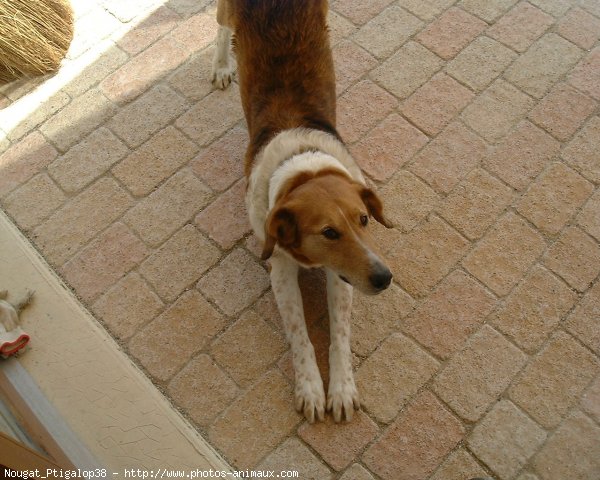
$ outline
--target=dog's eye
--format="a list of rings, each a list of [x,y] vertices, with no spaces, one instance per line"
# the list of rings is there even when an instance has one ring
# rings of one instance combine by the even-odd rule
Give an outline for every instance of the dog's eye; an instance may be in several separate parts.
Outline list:
[[[368,223],[368,216],[363,214],[363,215],[360,216],[360,219],[361,225],[366,226]]]
[[[331,240],[335,240],[340,238],[340,234],[334,229],[330,227],[327,227],[322,230],[323,237],[324,235],[326,238]]]

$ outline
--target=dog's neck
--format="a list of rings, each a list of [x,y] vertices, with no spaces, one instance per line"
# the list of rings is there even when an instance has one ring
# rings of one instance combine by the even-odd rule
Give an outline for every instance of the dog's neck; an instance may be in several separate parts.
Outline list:
[[[365,180],[360,169],[342,142],[333,136],[320,130],[299,128],[283,131],[273,138],[256,157],[253,169],[248,181],[246,200],[251,226],[259,239],[264,241],[264,226],[268,212],[271,207],[270,200],[276,197],[271,193],[281,186],[280,182],[273,179],[278,169],[285,163],[292,162],[291,166],[297,163],[291,161],[307,152],[319,152],[319,160],[314,161],[315,169],[320,163],[324,166],[326,162],[336,161],[334,167],[346,172],[354,180],[364,184]],[[318,168],[329,168],[333,165]],[[307,170],[306,166],[303,170]],[[279,183],[279,187],[275,184]]]

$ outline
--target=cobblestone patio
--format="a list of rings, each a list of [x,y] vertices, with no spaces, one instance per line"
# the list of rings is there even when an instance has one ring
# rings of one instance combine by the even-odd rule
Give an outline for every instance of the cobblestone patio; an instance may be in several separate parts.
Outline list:
[[[375,298],[356,295],[353,323],[353,359],[363,409],[350,424],[308,424],[292,409],[293,370],[259,246],[246,221],[242,164],[246,133],[237,86],[214,92],[207,80],[216,29],[213,4],[199,0],[76,1],[77,35],[63,69],[53,78],[0,86],[0,204],[62,278],[146,373],[235,468],[299,470],[301,479],[463,480],[480,475],[505,480],[598,480],[600,471],[600,3],[596,0],[336,0],[331,4],[330,21],[339,95],[338,120],[340,133],[372,182],[378,186],[396,230],[376,230],[396,278],[392,288]],[[307,321],[323,376],[327,379],[328,323],[320,273],[302,273]]]

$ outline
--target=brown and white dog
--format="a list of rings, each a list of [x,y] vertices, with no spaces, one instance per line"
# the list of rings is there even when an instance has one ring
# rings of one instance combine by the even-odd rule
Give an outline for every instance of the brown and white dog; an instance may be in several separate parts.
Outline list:
[[[353,410],[360,406],[351,366],[350,329],[352,286],[368,294],[379,293],[390,285],[392,275],[378,251],[369,229],[369,218],[373,217],[388,228],[392,225],[383,216],[381,199],[366,186],[362,173],[342,142],[336,128],[335,77],[326,21],[327,5],[326,0],[219,0],[217,12],[219,26],[212,76],[214,86],[225,88],[231,81],[235,66],[229,52],[233,33],[241,97],[250,137],[245,163],[248,186],[246,201],[251,224],[256,235],[264,242],[263,259],[270,258],[272,287],[291,347],[296,380],[294,405],[310,421],[323,420],[325,409],[332,412],[335,421],[352,418]],[[324,267],[326,271],[331,344],[329,352],[330,376],[327,399],[305,323],[298,277],[298,267]]]

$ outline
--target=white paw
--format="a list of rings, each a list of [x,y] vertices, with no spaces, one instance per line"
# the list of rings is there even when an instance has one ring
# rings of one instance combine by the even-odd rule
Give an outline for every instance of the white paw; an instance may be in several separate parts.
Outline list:
[[[297,412],[303,413],[309,423],[314,423],[316,417],[319,421],[324,421],[325,409],[325,395],[321,377],[317,373],[317,376],[313,376],[309,378],[305,378],[296,382],[295,393],[295,406]]]
[[[344,380],[338,381],[330,380],[327,399],[327,411],[331,411],[335,422],[340,422],[343,418],[347,421],[352,421],[354,409],[360,409],[360,404],[358,392],[353,378],[351,376]]]
[[[227,88],[232,81],[234,77],[235,71],[234,63],[230,59],[226,66],[213,66],[211,75],[211,79],[212,83],[216,88],[223,89]]]

